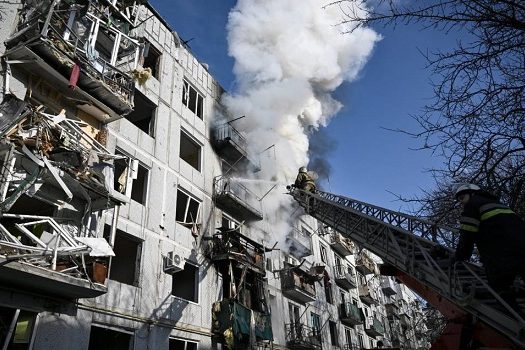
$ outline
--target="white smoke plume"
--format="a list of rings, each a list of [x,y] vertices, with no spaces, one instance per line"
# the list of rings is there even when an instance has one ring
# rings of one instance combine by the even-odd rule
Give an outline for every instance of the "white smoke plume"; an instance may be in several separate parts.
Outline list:
[[[234,122],[234,127],[243,132],[248,140],[250,153],[255,156],[273,144],[274,149],[261,155],[261,171],[255,174],[256,178],[284,183],[292,183],[300,166],[307,165],[309,143],[307,130],[326,125],[342,106],[329,95],[343,82],[355,80],[371,54],[374,46],[381,37],[371,29],[359,28],[350,33],[341,34],[347,30],[341,26],[342,14],[338,6],[325,6],[330,2],[326,0],[239,0],[229,15],[228,30],[229,53],[235,60],[234,70],[238,89],[232,94],[224,97],[223,102],[232,118],[243,115],[247,117]],[[265,221],[272,223],[272,232],[285,235],[288,231],[291,212],[290,197],[283,195],[283,188],[271,192],[263,201],[267,217]],[[262,186],[260,192],[265,193]]]

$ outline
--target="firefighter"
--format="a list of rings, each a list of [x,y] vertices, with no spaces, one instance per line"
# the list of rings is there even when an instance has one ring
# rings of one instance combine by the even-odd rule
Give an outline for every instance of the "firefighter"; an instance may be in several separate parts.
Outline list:
[[[455,194],[456,199],[463,205],[463,211],[460,220],[460,239],[455,254],[455,261],[464,261],[469,259],[473,252],[474,244],[477,245],[480,259],[484,266],[486,272],[489,285],[496,292],[515,310],[521,315],[523,315],[518,305],[513,288],[514,281],[519,274],[525,282],[525,223],[508,207],[501,203],[497,197],[483,190],[475,184],[465,184],[458,187]]]
[[[295,187],[306,191],[315,192],[316,188],[315,182],[314,182],[312,178],[307,172],[307,168],[303,166],[299,168],[299,172],[295,181]]]

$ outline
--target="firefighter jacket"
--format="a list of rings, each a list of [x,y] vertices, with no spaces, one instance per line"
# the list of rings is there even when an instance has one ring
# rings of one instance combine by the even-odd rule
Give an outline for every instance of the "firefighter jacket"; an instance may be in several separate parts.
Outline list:
[[[503,268],[511,268],[524,261],[525,237],[525,223],[508,207],[499,202],[497,198],[486,192],[477,192],[472,194],[470,199],[466,204],[460,218],[460,238],[455,255],[455,260],[468,260],[472,254],[475,243],[479,252],[480,259],[484,265]]]
[[[304,189],[308,187],[315,188],[315,183],[308,173],[304,172],[299,172],[295,181],[295,186],[301,189]]]

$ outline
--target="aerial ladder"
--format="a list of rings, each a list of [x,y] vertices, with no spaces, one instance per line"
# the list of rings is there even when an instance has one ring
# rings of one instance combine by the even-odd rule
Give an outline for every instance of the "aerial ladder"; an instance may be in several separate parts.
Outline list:
[[[320,191],[308,192],[289,185],[289,193],[304,209],[306,213],[355,242],[363,248],[378,256],[383,262],[380,268],[381,274],[394,276],[441,312],[448,322],[440,337],[432,344],[432,349],[468,349],[474,344],[485,349],[525,349],[525,321],[488,286],[484,270],[479,264],[464,262],[451,263],[454,250],[439,245],[439,237],[449,237],[457,232],[453,229],[441,226],[424,219],[386,209],[339,195]]]

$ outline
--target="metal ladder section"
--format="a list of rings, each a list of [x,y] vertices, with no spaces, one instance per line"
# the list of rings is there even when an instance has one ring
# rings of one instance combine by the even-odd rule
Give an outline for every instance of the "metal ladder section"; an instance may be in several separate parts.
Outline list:
[[[454,234],[454,230],[436,225],[431,222],[408,215],[375,206],[349,198],[321,191],[308,192],[291,187],[289,194],[313,217],[356,242],[382,259],[384,263],[393,266],[465,311],[503,334],[518,345],[525,348],[525,341],[523,334],[525,323],[487,284],[483,267],[469,263],[449,263],[454,251],[443,247],[425,237],[446,237]]]

